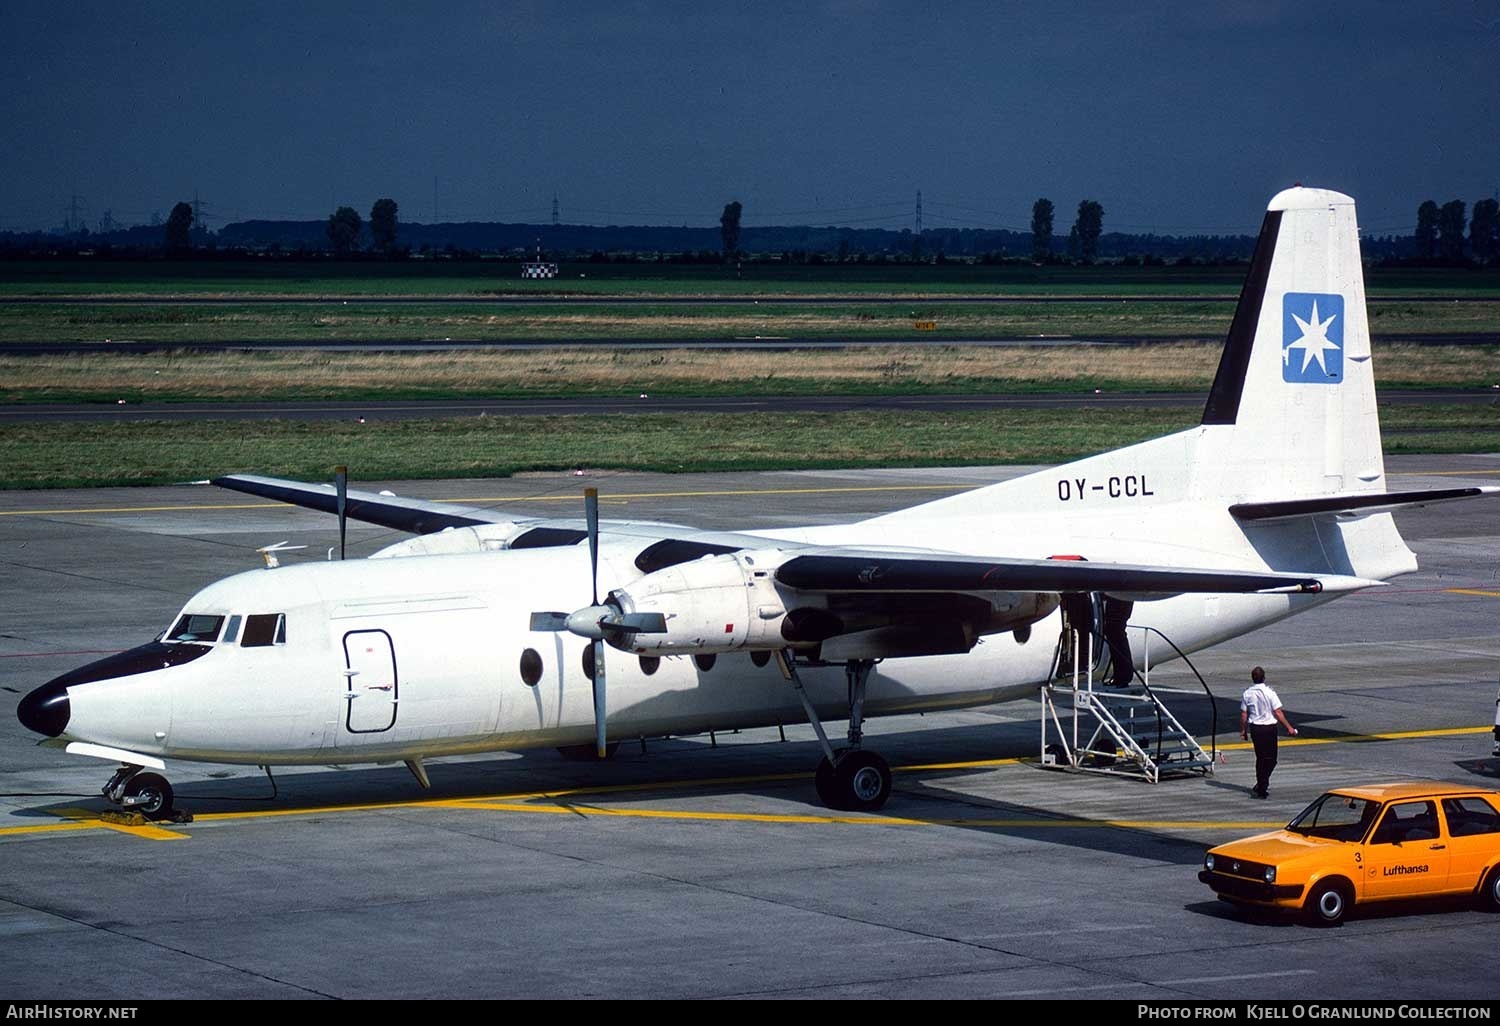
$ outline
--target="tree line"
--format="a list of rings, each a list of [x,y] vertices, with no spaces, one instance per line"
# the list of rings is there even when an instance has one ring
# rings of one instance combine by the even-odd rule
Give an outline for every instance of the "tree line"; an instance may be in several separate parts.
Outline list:
[[[1419,205],[1414,233],[1415,257],[1419,261],[1459,264],[1469,260],[1482,266],[1488,265],[1500,258],[1500,202],[1492,198],[1476,202],[1468,222],[1468,236],[1465,240],[1466,204],[1461,200],[1452,200],[1440,206],[1430,198]]]
[[[1135,264],[1236,262],[1249,258],[1254,235],[1185,237],[1104,233],[1104,208],[1096,200],[1081,200],[1068,233],[1059,239],[1056,206],[1044,196],[1033,203],[1030,229],[935,228],[917,234],[908,229],[789,226],[743,227],[744,205],[736,199],[724,205],[717,230],[641,226],[600,228],[581,225],[531,225],[472,222],[443,225],[400,225],[396,200],[384,196],[372,205],[367,219],[351,206],[340,206],[323,221],[243,222],[210,233],[194,227],[195,212],[191,203],[177,202],[163,227],[127,229],[73,241],[119,255],[143,248],[153,234],[168,256],[180,257],[225,247],[275,255],[322,254],[408,257],[418,250],[460,255],[514,251],[537,236],[544,236],[554,253],[602,259],[662,259],[662,254],[682,254],[702,263],[717,237],[717,261],[748,260],[747,247],[757,258],[796,262],[845,262],[871,259],[919,262],[973,261],[1094,264],[1100,260]],[[1488,198],[1468,207],[1460,200],[1421,203],[1412,235],[1363,239],[1368,261],[1416,264],[1500,266],[1500,203]],[[0,250],[56,246],[55,236],[0,234]]]

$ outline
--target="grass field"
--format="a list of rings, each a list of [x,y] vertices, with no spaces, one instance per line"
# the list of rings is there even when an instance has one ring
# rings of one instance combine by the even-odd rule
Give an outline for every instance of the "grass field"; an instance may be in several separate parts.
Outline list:
[[[1043,337],[1222,340],[1233,316],[1234,302],[1130,300],[1117,303],[1017,302],[998,304],[963,304],[924,299],[897,304],[671,304],[503,305],[423,303],[300,304],[280,303],[206,305],[154,304],[127,305],[58,303],[0,305],[0,343],[37,341],[148,342],[186,345],[243,341],[341,342],[346,341],[576,341],[587,340],[688,341],[718,339],[825,339],[855,342],[928,335],[935,339],[980,340]],[[1441,303],[1393,302],[1370,305],[1373,336],[1500,333],[1500,303],[1455,300]]]
[[[633,350],[587,347],[390,354],[297,351],[41,356],[0,356],[0,402],[148,402],[240,400],[527,398],[594,396],[836,395],[957,394],[1208,390],[1219,360],[1221,343],[1143,346],[902,346],[762,352],[681,349]],[[1500,346],[1387,345],[1379,348],[1377,368],[1382,387],[1408,389],[1470,388],[1500,383]]]
[[[0,395],[6,403],[418,398],[963,393],[1206,390],[1213,376],[1244,268],[752,267],[742,280],[703,266],[580,265],[555,282],[520,282],[514,264],[433,262],[427,264],[0,262],[0,296],[53,296],[59,302],[0,304]],[[359,424],[251,421],[12,424],[0,427],[0,487],[174,482],[239,470],[321,479],[335,463],[349,463],[365,479],[487,475],[575,467],[695,470],[1062,461],[1193,424],[1196,411],[1098,409],[1079,411],[989,411],[954,414],[881,413],[472,418]],[[1452,295],[1454,302],[1385,301],[1370,306],[1381,385],[1401,389],[1478,388],[1500,383],[1500,346],[1442,344],[1443,335],[1500,331],[1499,272],[1402,271],[1371,274],[1371,294]],[[138,340],[180,344],[221,340],[600,339],[683,340],[742,336],[820,338],[851,342],[847,348],[813,351],[621,350],[602,345],[535,350],[402,353],[319,352],[96,354],[57,357],[4,355],[5,341]],[[1392,406],[1382,409],[1389,451],[1500,451],[1500,418],[1491,406]],[[935,321],[933,341],[1048,336],[1197,340],[1121,346],[859,346],[859,342],[910,336],[917,321]],[[586,297],[584,301],[491,306],[441,302],[441,297],[503,293]],[[332,296],[327,303],[172,304],[164,296]],[[1122,303],[964,303],[988,296],[1121,296]],[[744,303],[609,303],[610,296],[742,296]],[[421,296],[431,302],[343,304],[338,296]],[[82,296],[151,296],[164,301],[135,304],[75,303]],[[755,295],[827,296],[827,302],[756,305]],[[1431,345],[1381,344],[1380,334],[1431,335]],[[1185,302],[1143,300],[1167,294],[1217,297]],[[860,302],[875,296],[912,296],[910,304]]]
[[[945,414],[863,411],[827,414],[643,414],[632,416],[528,416],[370,422],[223,421],[0,424],[1,488],[31,488],[175,483],[232,472],[252,472],[324,481],[335,464],[347,464],[360,479],[419,479],[508,475],[532,470],[633,469],[679,472],[878,466],[923,466],[1059,462],[1188,427],[1199,419],[1199,411],[1180,409],[1125,410],[1104,407],[1079,410],[977,411]],[[1490,407],[1388,404],[1381,411],[1388,452],[1500,452],[1500,419]]]

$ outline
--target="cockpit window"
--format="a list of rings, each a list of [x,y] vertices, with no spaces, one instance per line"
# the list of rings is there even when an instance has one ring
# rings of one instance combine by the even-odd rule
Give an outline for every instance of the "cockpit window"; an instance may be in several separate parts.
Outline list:
[[[222,640],[225,644],[233,644],[237,639],[242,617],[238,615],[230,615]]]
[[[221,616],[184,613],[163,640],[167,642],[216,642],[225,618]]]
[[[253,614],[245,617],[241,647],[262,647],[285,643],[286,639],[284,614],[274,613],[272,614]]]

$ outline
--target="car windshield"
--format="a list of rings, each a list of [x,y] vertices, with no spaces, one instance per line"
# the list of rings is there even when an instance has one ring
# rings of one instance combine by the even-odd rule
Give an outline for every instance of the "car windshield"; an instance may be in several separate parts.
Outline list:
[[[1289,823],[1286,829],[1302,835],[1351,842],[1358,841],[1363,837],[1379,809],[1379,803],[1368,799],[1334,793],[1328,793],[1319,798]]]
[[[163,639],[168,642],[216,642],[225,617],[216,615],[184,613]]]

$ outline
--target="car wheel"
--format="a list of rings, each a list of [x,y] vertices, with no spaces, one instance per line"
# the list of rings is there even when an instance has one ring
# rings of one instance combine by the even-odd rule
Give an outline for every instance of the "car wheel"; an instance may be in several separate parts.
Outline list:
[[[1308,920],[1315,925],[1336,926],[1343,922],[1354,901],[1348,884],[1341,880],[1326,880],[1317,885],[1310,894],[1304,907]]]
[[[1496,866],[1487,876],[1480,892],[1480,903],[1482,908],[1491,912],[1500,912],[1500,866]]]

